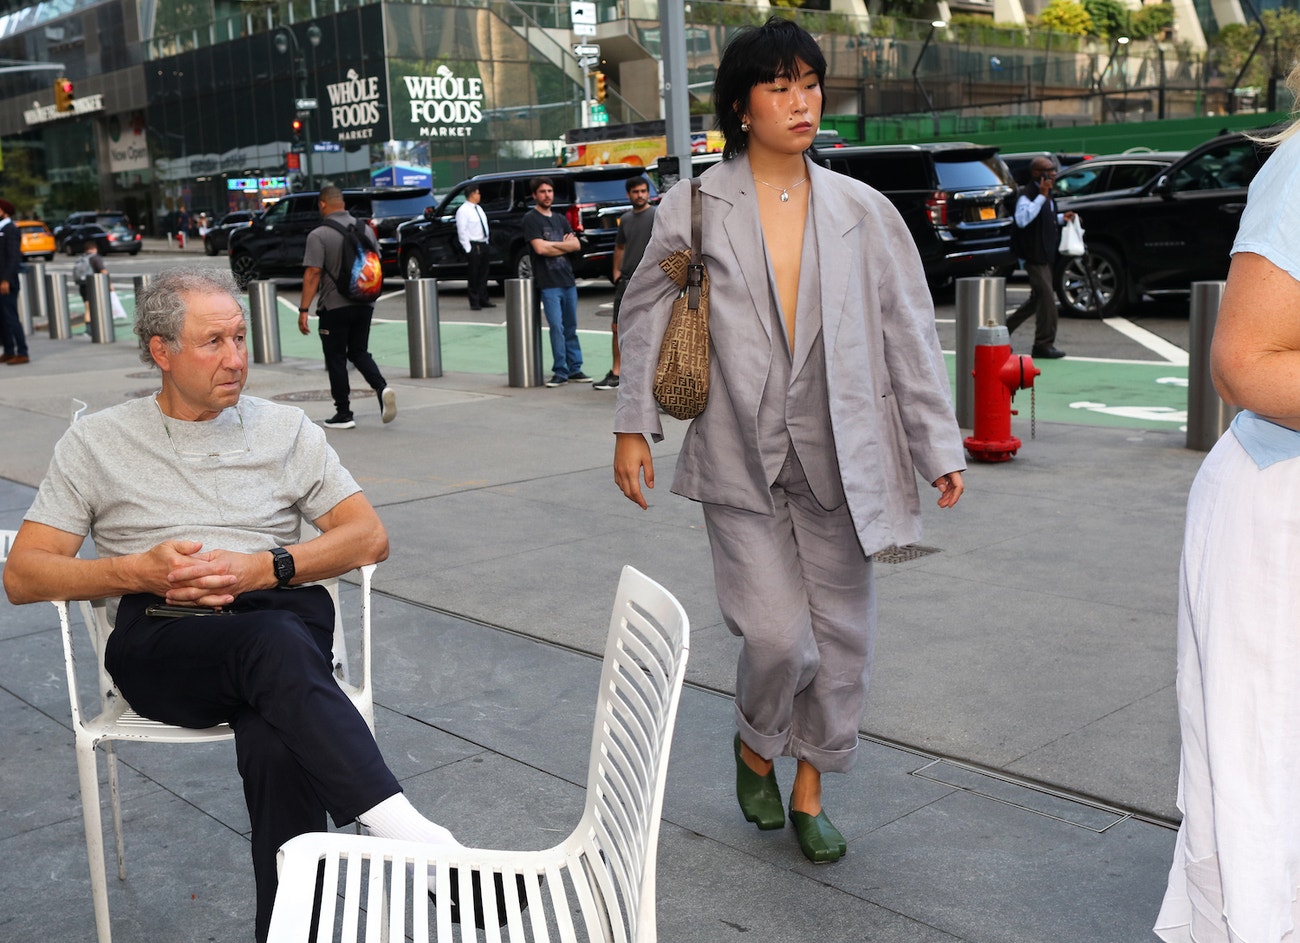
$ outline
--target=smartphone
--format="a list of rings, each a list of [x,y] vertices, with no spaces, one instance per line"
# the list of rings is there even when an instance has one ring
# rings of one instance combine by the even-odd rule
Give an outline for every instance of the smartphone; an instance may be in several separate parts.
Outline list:
[[[230,610],[204,607],[187,606],[163,603],[149,605],[145,611],[146,615],[155,617],[168,618],[198,616],[213,616],[230,614]]]

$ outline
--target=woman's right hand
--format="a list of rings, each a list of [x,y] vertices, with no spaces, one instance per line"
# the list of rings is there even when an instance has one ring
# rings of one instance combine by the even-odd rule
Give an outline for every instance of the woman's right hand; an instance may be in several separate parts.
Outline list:
[[[643,472],[646,487],[652,489],[654,485],[654,475],[651,451],[645,436],[639,433],[616,433],[616,443],[614,459],[614,474],[615,482],[628,499],[636,503],[644,510],[648,507],[641,490],[641,481]]]

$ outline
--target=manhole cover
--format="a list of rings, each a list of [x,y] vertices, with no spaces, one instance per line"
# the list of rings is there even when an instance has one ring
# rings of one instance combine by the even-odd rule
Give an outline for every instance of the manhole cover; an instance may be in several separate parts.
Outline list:
[[[919,545],[911,545],[901,547],[895,546],[886,548],[873,554],[872,558],[876,563],[896,564],[910,561],[939,552],[940,548],[932,548]]]
[[[274,401],[295,403],[302,402],[330,402],[334,399],[332,393],[328,390],[310,390],[308,391],[298,391],[279,394],[271,397]],[[354,389],[350,389],[350,398],[356,398],[373,392],[367,388],[361,391]]]

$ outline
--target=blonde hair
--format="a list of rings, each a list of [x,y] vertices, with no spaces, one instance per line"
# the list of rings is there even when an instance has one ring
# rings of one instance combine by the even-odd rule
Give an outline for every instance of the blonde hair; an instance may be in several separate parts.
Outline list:
[[[1278,145],[1300,131],[1300,61],[1297,61],[1286,78],[1285,83],[1286,88],[1291,91],[1295,99],[1291,116],[1291,121],[1285,128],[1270,135],[1264,136],[1249,135],[1252,139],[1264,144]]]

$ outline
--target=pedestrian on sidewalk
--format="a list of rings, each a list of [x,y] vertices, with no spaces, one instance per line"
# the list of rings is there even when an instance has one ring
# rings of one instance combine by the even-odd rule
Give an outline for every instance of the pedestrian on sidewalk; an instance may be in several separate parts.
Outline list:
[[[161,371],[161,391],[97,412],[74,423],[57,444],[50,468],[12,545],[3,573],[4,588],[13,604],[110,597],[114,627],[104,654],[105,665],[125,697],[144,717],[184,727],[232,726],[249,815],[256,891],[255,939],[265,941],[277,887],[276,850],[294,835],[325,830],[327,813],[339,827],[357,819],[378,835],[454,846],[450,831],[421,816],[404,796],[361,715],[333,678],[331,657],[335,612],[326,589],[307,585],[388,558],[385,526],[319,430],[298,408],[242,395],[247,376],[246,320],[231,275],[210,269],[171,269],[157,276],[141,293],[135,325],[143,360]],[[96,559],[77,556],[87,532],[95,539]],[[303,540],[304,517],[321,532]]]
[[[0,362],[10,366],[30,363],[28,347],[18,307],[20,284],[19,274],[23,261],[20,232],[13,220],[16,210],[12,203],[0,198],[0,341],[3,347]]]
[[[74,265],[72,274],[82,300],[87,305],[86,318],[89,322],[89,310],[90,284],[91,276],[106,272],[107,268],[103,256],[98,253],[98,246],[94,239],[89,239],[83,245],[83,253]]]
[[[792,21],[773,16],[764,26],[742,29],[726,47],[717,71],[713,102],[725,139],[724,160],[701,175],[703,259],[709,274],[712,369],[708,405],[684,435],[672,490],[703,505],[720,608],[730,631],[743,639],[736,680],[736,795],[744,817],[762,829],[781,829],[786,818],[773,760],[786,755],[798,761],[788,809],[801,850],[812,862],[834,862],[846,853],[846,842],[823,808],[822,775],[852,768],[868,686],[876,618],[872,552],[920,540],[920,510],[914,468],[939,491],[939,507],[953,507],[963,492],[964,457],[924,272],[906,225],[888,200],[864,184],[818,166],[809,156],[822,114],[826,60],[813,37]],[[620,321],[623,368],[615,419],[615,482],[642,509],[655,480],[647,434],[659,442],[664,432],[651,387],[677,287],[656,262],[691,245],[691,186],[672,187],[658,207],[651,243],[627,293]]]
[[[1050,157],[1038,156],[1031,162],[1031,179],[1018,196],[1014,216],[1013,244],[1018,255],[1022,260],[1031,285],[1031,295],[1006,320],[1007,331],[1012,332],[1033,314],[1035,318],[1035,336],[1032,348],[1032,357],[1047,359],[1063,358],[1066,353],[1055,346],[1058,320],[1058,312],[1053,284],[1062,224],[1075,218],[1074,212],[1057,213],[1052,193],[1057,171],[1056,164]]]
[[[482,194],[478,184],[469,184],[464,191],[465,201],[454,214],[458,241],[466,256],[467,270],[467,293],[470,309],[478,310],[497,306],[490,299],[488,281],[491,251],[487,218],[481,207]]]
[[[615,285],[612,327],[612,368],[603,379],[595,384],[594,388],[600,390],[618,389],[620,381],[621,359],[618,338],[618,327],[621,304],[631,278],[642,259],[651,236],[656,207],[650,204],[649,184],[645,177],[637,176],[626,180],[626,192],[633,207],[619,217],[611,277]]]
[[[299,330],[304,335],[309,335],[308,313],[315,299],[319,334],[336,413],[322,424],[331,429],[353,429],[356,425],[350,402],[349,360],[379,397],[382,423],[390,423],[396,416],[395,391],[389,386],[368,350],[368,341],[373,315],[373,304],[353,302],[341,292],[340,283],[346,276],[341,272],[345,238],[343,230],[352,228],[357,221],[346,210],[342,190],[334,185],[321,189],[319,197],[320,214],[325,221],[308,235],[303,264],[305,268],[299,316]],[[369,246],[377,251],[377,244],[368,227],[364,227]]]
[[[1296,814],[1300,772],[1300,632],[1296,632],[1300,601],[1295,562],[1300,546],[1300,242],[1292,199],[1300,190],[1300,122],[1263,142],[1278,146],[1250,184],[1212,343],[1211,366],[1215,387],[1224,400],[1244,408],[1207,456],[1189,492],[1180,575],[1177,633],[1177,693],[1182,740],[1178,802],[1182,815],[1167,889],[1154,931],[1168,943],[1274,943],[1294,939],[1300,919],[1300,814]],[[1286,84],[1300,94],[1299,67]]]
[[[540,293],[553,355],[553,373],[545,385],[552,389],[570,382],[591,382],[591,378],[581,371],[583,358],[577,331],[577,297],[576,279],[566,255],[580,250],[580,243],[565,215],[552,212],[555,193],[552,179],[543,176],[534,178],[529,182],[535,205],[523,218],[523,236],[529,247],[534,281]]]

